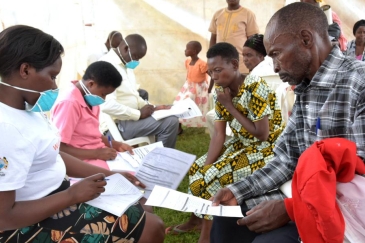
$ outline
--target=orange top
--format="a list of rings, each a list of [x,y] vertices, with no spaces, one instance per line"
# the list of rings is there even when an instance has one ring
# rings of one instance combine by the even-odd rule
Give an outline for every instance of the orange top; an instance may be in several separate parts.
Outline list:
[[[186,76],[187,81],[196,83],[200,83],[207,80],[206,77],[207,67],[207,63],[204,61],[200,59],[198,59],[194,65],[190,65],[191,59],[192,58],[188,58],[185,62],[185,66],[187,70],[187,78]]]

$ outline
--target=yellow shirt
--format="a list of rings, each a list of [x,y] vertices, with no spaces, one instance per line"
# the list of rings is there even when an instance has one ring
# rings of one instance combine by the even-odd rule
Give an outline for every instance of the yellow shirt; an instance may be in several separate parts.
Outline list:
[[[238,10],[229,10],[226,8],[217,11],[214,15],[211,22],[209,29],[210,32],[217,35],[217,43],[222,42],[227,42],[231,44],[236,47],[239,53],[239,60],[240,58],[239,68],[241,73],[247,73],[249,72],[243,62],[242,54],[243,46],[248,37],[254,34],[259,33],[259,29],[256,20],[255,14],[250,10],[241,6]]]

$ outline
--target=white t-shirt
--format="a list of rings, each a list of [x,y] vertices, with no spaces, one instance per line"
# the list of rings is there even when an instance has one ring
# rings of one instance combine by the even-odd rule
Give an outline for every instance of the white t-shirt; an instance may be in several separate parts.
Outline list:
[[[65,165],[59,153],[60,140],[60,136],[57,128],[53,125],[40,113],[15,109],[0,102],[0,132],[1,136],[0,145],[0,191],[7,191],[16,190],[16,201],[32,200],[42,198],[58,188],[61,184],[66,173]]]

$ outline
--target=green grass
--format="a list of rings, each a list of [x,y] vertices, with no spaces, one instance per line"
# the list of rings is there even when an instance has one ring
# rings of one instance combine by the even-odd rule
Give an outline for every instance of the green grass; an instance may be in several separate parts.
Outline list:
[[[192,154],[196,155],[198,158],[207,152],[208,150],[210,139],[209,134],[205,133],[205,128],[188,128],[184,127],[184,131],[183,134],[179,135],[177,140],[176,149]],[[188,220],[190,216],[190,213],[184,213],[163,208],[157,208],[157,206],[154,210],[157,215],[161,217],[164,222],[166,227],[180,224]],[[185,233],[178,235],[166,235],[164,243],[193,243],[198,241],[199,237],[199,233]],[[188,185],[188,176],[185,176],[177,190],[182,192],[187,193]]]

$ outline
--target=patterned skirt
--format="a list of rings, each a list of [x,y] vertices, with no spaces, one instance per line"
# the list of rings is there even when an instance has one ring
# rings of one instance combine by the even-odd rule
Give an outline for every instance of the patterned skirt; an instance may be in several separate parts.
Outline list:
[[[250,146],[244,146],[238,137],[233,137],[224,144],[221,154],[218,158],[217,161],[209,165],[204,165],[207,158],[207,153],[193,163],[189,171],[189,186],[188,193],[204,199],[208,199],[215,195],[218,191],[220,189],[239,180],[252,174],[256,170],[264,166],[274,155],[272,151],[273,146],[267,142],[267,146],[257,146],[253,144]],[[195,214],[199,217],[209,220],[213,219],[211,215],[205,215]]]
[[[143,230],[145,223],[145,212],[139,203],[132,205],[120,218],[102,210],[84,203],[71,206],[44,220],[36,224],[30,226],[15,230],[0,232],[0,243],[24,243],[28,242],[39,243],[51,243],[55,242],[66,243],[130,243],[138,242]]]
[[[175,99],[174,104],[180,101],[190,97],[196,104],[200,110],[203,116],[189,119],[180,119],[180,123],[185,126],[190,127],[206,127],[206,120],[205,116],[209,109],[209,105],[208,92],[209,84],[206,80],[200,83],[197,83],[186,81]]]

